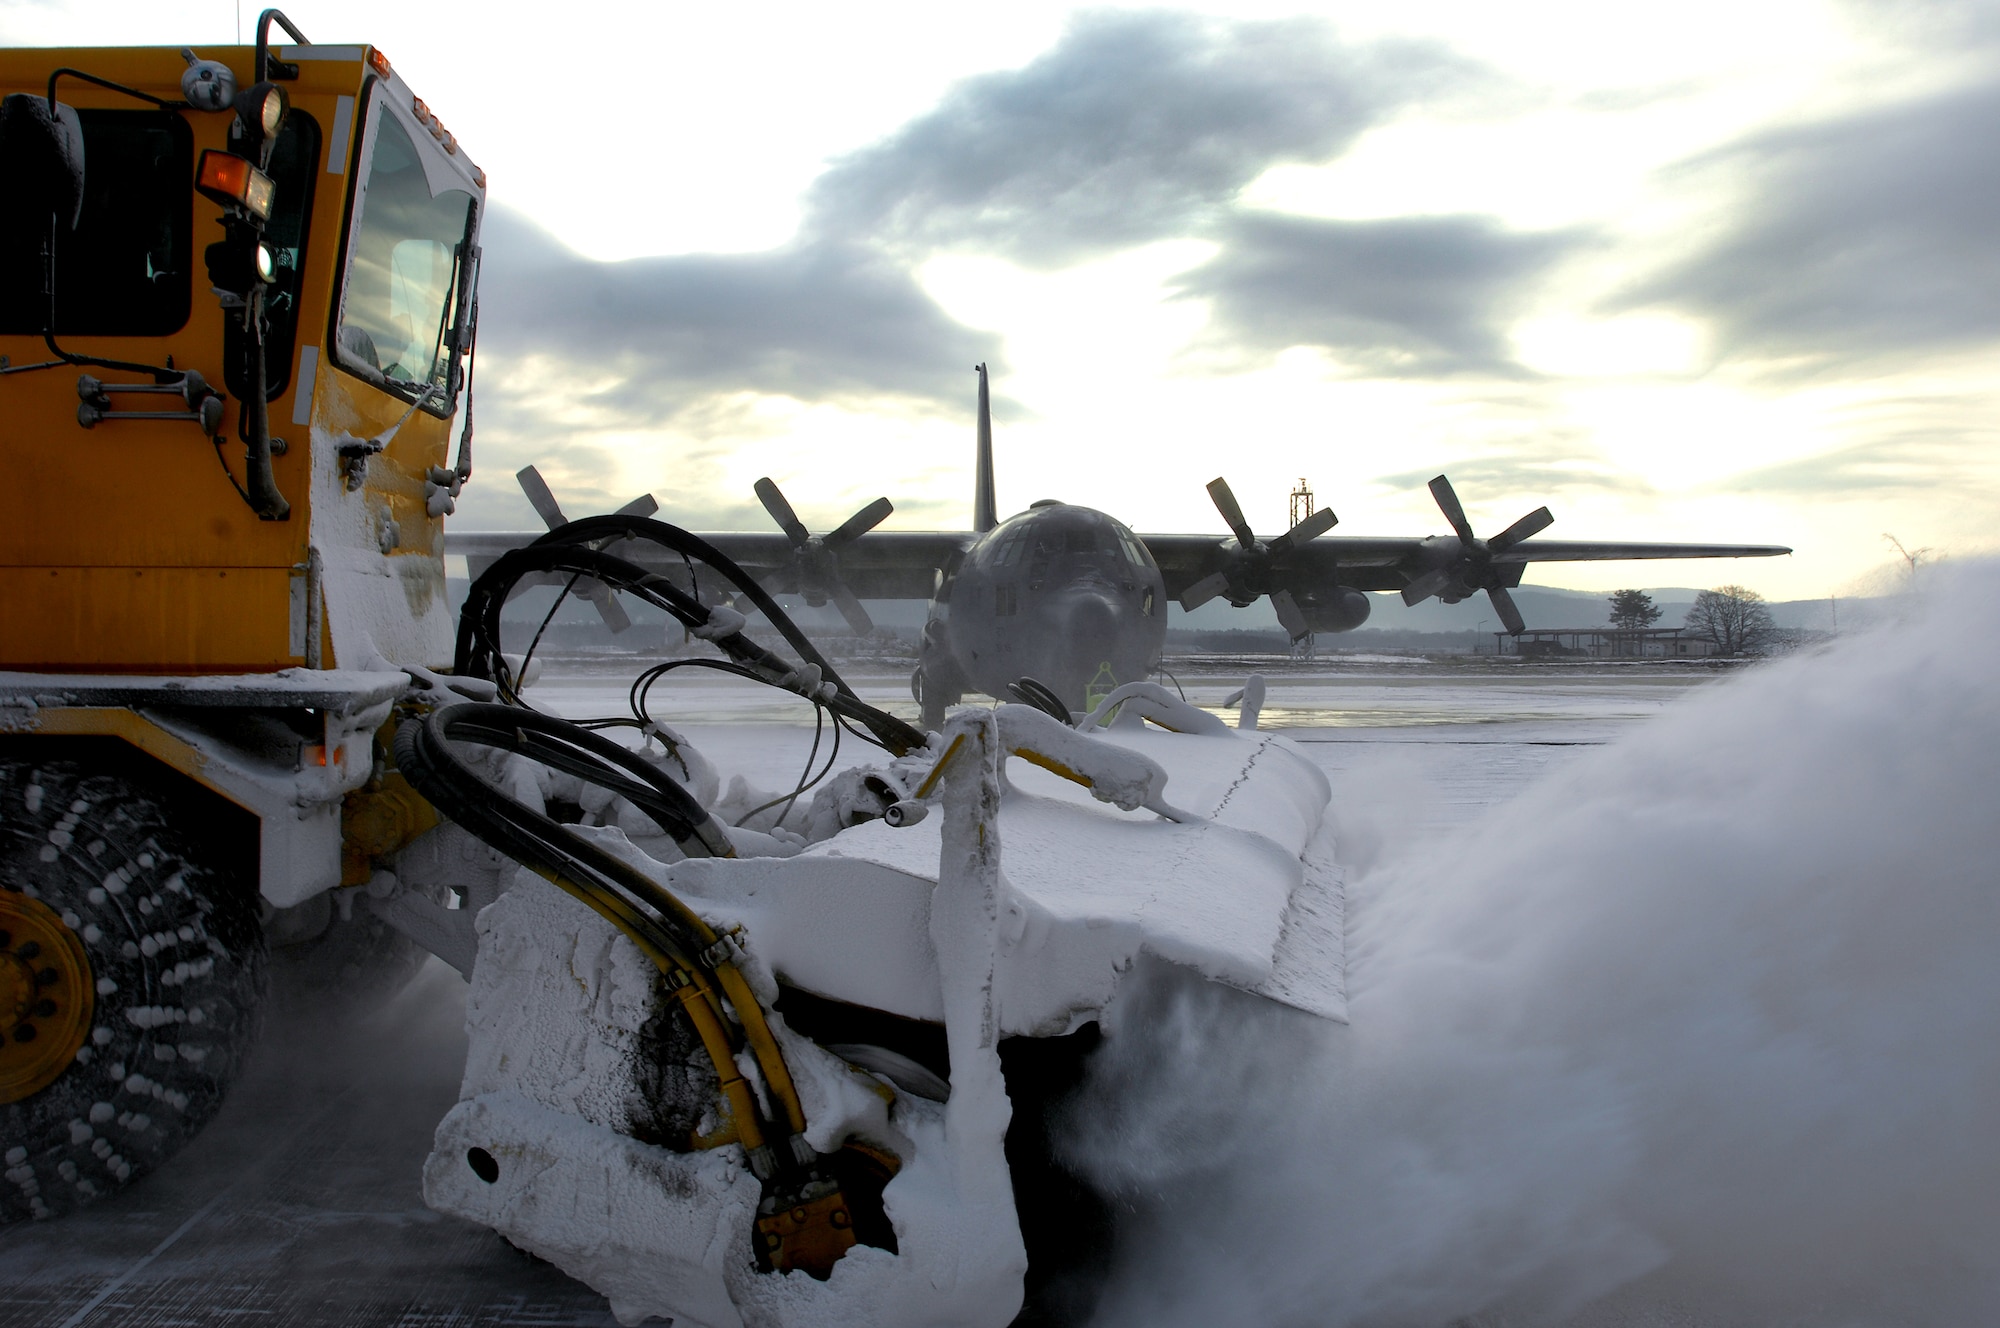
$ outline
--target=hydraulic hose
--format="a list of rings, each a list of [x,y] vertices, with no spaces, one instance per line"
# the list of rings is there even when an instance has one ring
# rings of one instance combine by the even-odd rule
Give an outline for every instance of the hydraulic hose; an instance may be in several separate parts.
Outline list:
[[[792,1136],[802,1133],[806,1122],[796,1089],[760,1006],[714,929],[669,891],[633,867],[480,779],[451,748],[456,740],[517,752],[612,789],[631,800],[692,856],[728,855],[727,835],[699,803],[665,773],[615,742],[551,716],[504,705],[463,702],[404,723],[395,739],[398,767],[422,794],[469,832],[578,899],[631,938],[667,978],[675,998],[687,1012],[712,1062],[746,1150],[763,1175],[801,1162],[787,1150],[773,1150],[751,1089],[734,1062],[735,1045],[723,1012],[731,1011]]]
[[[590,538],[611,539],[637,528],[634,538],[645,538],[686,556],[718,560],[715,567],[762,610],[822,683],[814,687],[811,673],[794,666],[738,631],[714,637],[714,644],[731,658],[758,673],[767,682],[793,690],[866,727],[879,743],[898,756],[924,746],[925,734],[904,721],[861,700],[775,602],[742,569],[696,536],[666,524],[642,518],[598,517],[571,522],[525,547],[504,554],[473,584],[461,612],[454,668],[458,673],[497,681],[504,666],[499,649],[502,610],[514,586],[527,575],[550,572],[587,575],[662,609],[693,631],[706,634],[711,630],[711,609],[665,576],[591,546]]]
[[[835,712],[864,725],[891,754],[902,755],[924,747],[927,737],[919,728],[861,701],[844,679],[779,605],[746,570],[699,536],[673,525],[648,518],[613,514],[583,518],[542,536],[541,543],[591,543],[619,537],[644,540],[686,558],[702,562],[722,576],[769,621],[804,662],[819,670],[821,677],[835,687],[837,695],[829,705]]]

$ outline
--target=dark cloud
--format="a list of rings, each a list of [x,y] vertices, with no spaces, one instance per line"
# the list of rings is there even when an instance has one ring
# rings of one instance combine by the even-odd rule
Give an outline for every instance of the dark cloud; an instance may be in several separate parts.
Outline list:
[[[704,397],[744,391],[785,395],[808,401],[893,397],[958,406],[968,398],[971,365],[993,357],[993,339],[954,322],[923,293],[906,267],[865,246],[827,241],[752,254],[678,256],[597,263],[571,253],[519,218],[496,208],[485,237],[486,263],[482,283],[482,347],[502,355],[538,353],[573,363],[585,381],[617,378],[589,401],[634,426],[679,417]]]
[[[1038,265],[1060,265],[1105,251],[1206,229],[1248,182],[1276,163],[1329,160],[1369,127],[1419,100],[1481,84],[1489,77],[1435,46],[1401,42],[1348,47],[1319,21],[1224,23],[1169,12],[1095,14],[1077,20],[1057,47],[1021,69],[972,78],[956,86],[938,107],[886,140],[839,161],[813,190],[812,225],[826,234],[871,237],[907,248],[974,247]]]
[[[1270,214],[1243,214],[1216,232],[1224,247],[1212,260],[1179,278],[1178,295],[1212,301],[1211,337],[1222,345],[1276,351],[1299,345],[1325,347],[1383,374],[1431,375],[1470,371],[1514,373],[1502,330],[1539,278],[1588,239],[1578,232],[1528,234],[1508,231],[1487,218],[1428,217],[1362,221],[1329,220]]]
[[[1548,245],[1465,220],[1353,226],[1235,217],[1235,196],[1274,163],[1331,159],[1367,128],[1414,104],[1492,87],[1490,77],[1434,46],[1403,43],[1343,44],[1319,21],[1232,23],[1150,11],[1088,16],[1075,22],[1055,48],[1024,67],[959,83],[936,108],[880,143],[834,164],[814,186],[798,238],[775,251],[591,262],[504,207],[487,218],[481,347],[515,379],[505,408],[523,434],[566,428],[547,401],[582,408],[599,427],[650,428],[671,420],[683,434],[715,437],[743,426],[742,401],[752,394],[956,413],[967,406],[972,364],[991,361],[1004,391],[996,337],[958,324],[916,282],[913,271],[927,254],[960,247],[1045,266],[1067,263],[1168,236],[1205,235],[1225,245],[1223,255],[1190,278],[1190,290],[1215,299],[1219,323],[1262,349],[1299,340],[1359,349],[1408,373],[1497,365],[1502,359],[1490,325],[1497,307]],[[521,380],[525,372],[562,376],[563,382]]]
[[[2000,134],[2000,84],[1991,83],[1922,101],[1762,136],[1682,168],[1688,176],[1705,183],[1720,173],[1751,180],[1755,189],[1734,227],[1701,252],[1616,301],[1617,307],[1674,306],[1713,319],[1724,354],[1793,358],[1808,372],[1842,361],[1887,360],[1986,343],[2000,334]]]

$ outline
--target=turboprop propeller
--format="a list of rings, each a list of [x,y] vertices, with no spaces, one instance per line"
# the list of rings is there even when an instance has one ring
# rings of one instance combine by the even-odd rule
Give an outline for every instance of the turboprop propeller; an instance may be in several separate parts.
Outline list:
[[[875,626],[863,605],[841,577],[838,560],[839,550],[880,523],[895,509],[886,497],[876,499],[852,515],[846,522],[824,536],[815,536],[804,526],[776,484],[768,477],[758,479],[753,487],[763,506],[787,536],[794,549],[794,568],[798,584],[808,603],[816,608],[831,600],[856,635],[868,635]]]
[[[1475,590],[1484,590],[1508,632],[1518,635],[1525,630],[1525,620],[1509,594],[1495,557],[1551,525],[1554,519],[1547,506],[1537,508],[1488,541],[1476,538],[1448,478],[1440,474],[1428,483],[1434,499],[1458,536],[1461,551],[1439,566],[1417,577],[1400,592],[1406,605],[1413,606],[1436,594],[1452,603]]]
[[[1191,584],[1179,600],[1184,610],[1192,610],[1220,594],[1239,607],[1252,603],[1260,594],[1267,594],[1278,618],[1294,641],[1306,637],[1310,627],[1290,590],[1274,584],[1293,552],[1337,524],[1337,518],[1330,508],[1322,508],[1298,522],[1290,530],[1267,543],[1255,537],[1225,479],[1218,477],[1206,486],[1209,495],[1236,538],[1237,546],[1227,567]]]
[[[552,491],[535,466],[530,465],[517,472],[517,481],[531,504],[551,531],[570,523]],[[574,593],[588,599],[595,607],[609,630],[616,635],[632,627],[631,620],[608,586],[594,580],[586,579],[575,587]],[[616,515],[648,517],[658,510],[658,502],[649,492],[619,508]]]

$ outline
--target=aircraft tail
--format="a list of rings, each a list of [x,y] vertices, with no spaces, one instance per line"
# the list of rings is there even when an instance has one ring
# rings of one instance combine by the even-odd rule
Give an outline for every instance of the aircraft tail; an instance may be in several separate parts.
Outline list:
[[[995,494],[987,365],[982,363],[975,366],[978,377],[978,404],[975,490],[972,527],[975,533],[986,533],[998,524]]]

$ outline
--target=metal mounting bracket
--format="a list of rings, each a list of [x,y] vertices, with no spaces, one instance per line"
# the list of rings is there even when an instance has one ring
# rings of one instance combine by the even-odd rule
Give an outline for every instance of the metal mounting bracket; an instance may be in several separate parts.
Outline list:
[[[101,422],[119,420],[152,420],[189,421],[199,424],[204,434],[213,436],[221,429],[225,398],[196,371],[188,370],[175,383],[107,383],[89,374],[79,375],[77,389],[80,400],[77,416],[80,427],[91,429]],[[186,410],[114,410],[110,398],[114,394],[169,394],[179,397],[186,405]]]

